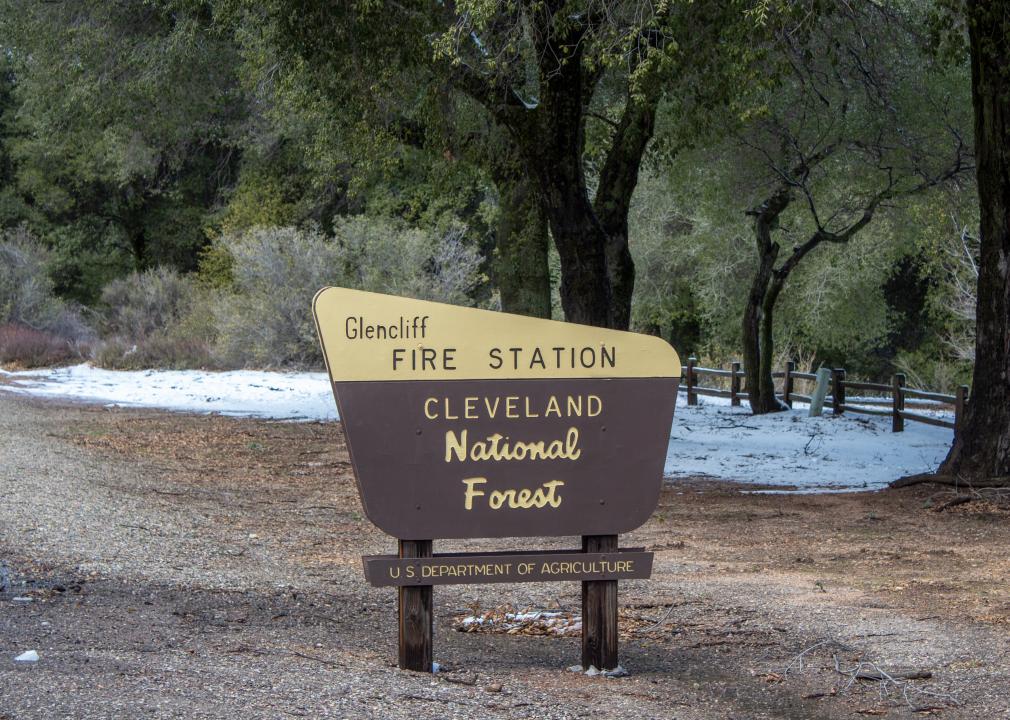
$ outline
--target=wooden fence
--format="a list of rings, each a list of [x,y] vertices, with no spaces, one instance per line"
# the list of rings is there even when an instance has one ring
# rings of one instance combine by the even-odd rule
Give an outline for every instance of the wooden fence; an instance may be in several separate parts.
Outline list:
[[[846,379],[846,372],[843,368],[830,369],[829,393],[825,399],[825,405],[830,405],[834,414],[839,415],[845,412],[892,417],[892,432],[902,432],[906,420],[955,429],[961,422],[968,399],[968,386],[958,386],[955,395],[945,394],[907,387],[905,374],[894,374],[890,384],[851,381]],[[698,396],[707,396],[729,398],[732,406],[738,406],[749,397],[744,387],[744,372],[740,362],[733,362],[728,370],[700,367],[695,357],[690,357],[684,369],[681,391],[687,393],[687,405],[696,405]],[[796,382],[817,383],[817,374],[796,371],[794,362],[788,361],[783,371],[772,372],[773,378],[781,380],[782,392],[777,394],[787,406],[792,407],[794,401],[811,402],[811,395],[796,392]],[[953,407],[954,421],[912,411],[932,408],[941,409]],[[701,386],[698,381],[701,376],[725,378],[729,389]],[[876,393],[879,397],[853,397],[847,402],[851,390]]]

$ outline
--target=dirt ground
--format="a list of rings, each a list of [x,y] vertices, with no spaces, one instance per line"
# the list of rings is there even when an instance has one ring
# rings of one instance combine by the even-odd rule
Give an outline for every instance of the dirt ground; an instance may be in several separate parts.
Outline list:
[[[669,484],[651,521],[621,542],[657,552],[652,579],[621,583],[621,661],[631,676],[611,680],[567,671],[579,658],[578,636],[460,632],[459,620],[467,614],[513,608],[579,612],[577,583],[436,587],[435,659],[444,669],[434,676],[397,671],[395,592],[364,583],[360,555],[395,552],[395,543],[363,518],[339,424],[289,423],[118,409],[21,399],[0,392],[0,720],[54,718],[651,718],[751,720],[762,718],[1010,718],[1010,590],[1006,582],[1010,551],[1009,512],[993,503],[975,502],[935,512],[951,494],[934,488],[830,495],[754,494],[751,487],[697,480]],[[436,541],[436,550],[577,547],[576,537],[466,543]],[[14,664],[14,655],[37,649],[38,664]]]

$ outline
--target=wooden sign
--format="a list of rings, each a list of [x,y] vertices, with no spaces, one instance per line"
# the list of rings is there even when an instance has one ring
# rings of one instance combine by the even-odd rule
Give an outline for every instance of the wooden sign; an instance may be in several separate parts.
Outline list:
[[[399,555],[364,557],[365,575],[372,584],[399,587],[400,668],[431,671],[433,584],[581,580],[583,584],[583,665],[609,669],[617,665],[617,580],[650,576],[652,553],[618,549],[617,534],[639,527],[654,512],[659,496],[681,368],[676,352],[665,342],[655,337],[338,288],[325,288],[315,296],[313,311],[365,513],[374,524],[399,540]],[[432,539],[582,535],[582,551],[432,555]]]
[[[326,288],[315,296],[314,312],[365,513],[376,526],[398,538],[463,538],[619,534],[642,525],[658,503],[681,365],[675,351],[662,339],[638,334],[504,314],[337,288]]]

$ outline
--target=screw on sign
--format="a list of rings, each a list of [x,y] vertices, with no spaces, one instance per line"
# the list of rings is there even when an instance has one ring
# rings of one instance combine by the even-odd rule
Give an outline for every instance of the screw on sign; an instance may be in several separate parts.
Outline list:
[[[400,667],[431,672],[432,585],[581,579],[583,586],[583,666],[610,669],[617,667],[617,580],[650,576],[653,553],[618,547],[617,536],[643,525],[657,505],[681,369],[679,358],[670,345],[656,337],[339,288],[325,288],[315,296],[313,311],[365,514],[375,525],[399,541],[398,555],[363,557],[366,577],[373,585],[398,587],[400,602]],[[581,550],[438,555],[431,552],[435,539],[562,536],[582,535]]]

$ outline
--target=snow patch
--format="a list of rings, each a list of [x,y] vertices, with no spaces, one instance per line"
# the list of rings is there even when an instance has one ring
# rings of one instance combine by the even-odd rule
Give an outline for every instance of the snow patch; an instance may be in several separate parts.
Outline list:
[[[0,385],[0,389],[22,394],[99,402],[112,406],[161,408],[177,411],[279,419],[308,420],[338,420],[338,415],[326,373],[243,371],[214,372],[193,370],[177,371],[157,370],[135,371],[109,371],[82,364],[65,368],[10,372],[0,370],[0,374],[13,384]]]
[[[792,486],[805,491],[823,492],[881,488],[901,476],[934,470],[946,455],[952,441],[952,430],[913,422],[905,422],[905,432],[892,433],[890,418],[847,413],[837,417],[828,412],[820,417],[808,417],[806,407],[754,417],[746,407],[731,407],[727,398],[699,399],[700,405],[688,407],[682,394],[678,401],[664,473],[670,479],[701,476],[777,487]]]
[[[562,636],[581,634],[582,626],[581,616],[563,612],[542,611],[504,612],[494,610],[478,615],[467,616],[456,622],[456,629],[465,632],[478,631],[492,633]]]

